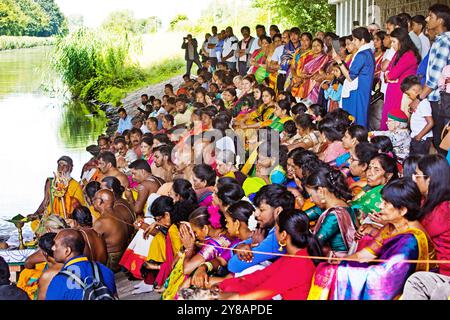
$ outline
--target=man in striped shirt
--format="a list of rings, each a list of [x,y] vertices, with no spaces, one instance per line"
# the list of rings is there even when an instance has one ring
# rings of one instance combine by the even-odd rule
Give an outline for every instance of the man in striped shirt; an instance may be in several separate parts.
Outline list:
[[[430,52],[425,84],[423,92],[410,105],[412,113],[420,102],[426,98],[430,101],[432,109],[432,116],[434,121],[433,134],[433,138],[436,149],[444,154],[446,151],[438,149],[441,141],[441,132],[446,122],[450,116],[442,114],[440,104],[440,93],[438,87],[438,81],[445,66],[450,64],[450,8],[442,4],[435,4],[430,7],[428,15],[426,19],[428,29],[433,31],[437,35],[435,41],[432,46]]]

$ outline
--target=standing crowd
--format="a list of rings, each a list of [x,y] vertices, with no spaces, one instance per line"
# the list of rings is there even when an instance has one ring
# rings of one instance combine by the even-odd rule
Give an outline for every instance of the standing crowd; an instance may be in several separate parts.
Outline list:
[[[86,299],[94,297],[118,298],[113,273],[124,272],[135,284],[133,294],[155,291],[164,299],[357,299],[448,299],[450,295],[450,135],[446,133],[450,115],[450,8],[437,3],[429,8],[427,17],[402,14],[387,19],[384,32],[375,24],[355,28],[351,35],[341,37],[329,32],[303,33],[296,27],[282,32],[273,24],[266,35],[265,26],[257,25],[255,38],[248,27],[241,28],[242,39],[236,38],[231,27],[219,32],[214,26],[201,46],[188,34],[181,47],[186,50],[187,73],[177,91],[168,83],[161,98],[142,96],[142,106],[137,106],[132,118],[123,107],[119,109],[120,120],[115,136],[99,136],[97,145],[88,148],[94,157],[83,167],[80,182],[71,177],[73,160],[63,155],[58,161],[57,175],[46,180],[44,199],[36,212],[29,216],[38,239],[39,250],[28,259],[17,284],[32,299]],[[195,79],[189,74],[194,63],[199,66]],[[89,286],[98,275],[100,280]]]

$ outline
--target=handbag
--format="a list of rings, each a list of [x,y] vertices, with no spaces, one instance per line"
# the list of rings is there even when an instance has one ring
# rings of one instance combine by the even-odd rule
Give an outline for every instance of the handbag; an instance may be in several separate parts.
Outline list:
[[[450,148],[450,133],[449,135],[450,127],[450,120],[445,127],[443,129],[441,135],[441,142],[439,147],[444,150],[448,151]]]

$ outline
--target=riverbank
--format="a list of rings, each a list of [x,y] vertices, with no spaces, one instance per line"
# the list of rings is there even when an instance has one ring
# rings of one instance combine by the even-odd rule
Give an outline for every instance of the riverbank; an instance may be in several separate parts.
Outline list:
[[[56,38],[52,37],[40,37],[18,36],[0,36],[0,51],[18,49],[31,48],[41,46],[50,46],[56,44]]]
[[[168,83],[172,84],[175,90],[178,89],[182,82],[183,82],[182,75],[178,75],[169,79],[153,85],[149,85],[129,93],[125,98],[121,100],[121,106],[124,107],[128,114],[133,117],[138,114],[138,111],[134,104],[141,105],[141,95],[145,93],[150,97],[152,95],[160,99],[164,94],[164,86]],[[119,119],[117,112],[117,107],[110,103],[106,104],[98,104],[98,102],[93,102],[99,105],[101,110],[105,112],[106,116],[109,120],[106,132],[108,135],[112,135],[116,131]]]

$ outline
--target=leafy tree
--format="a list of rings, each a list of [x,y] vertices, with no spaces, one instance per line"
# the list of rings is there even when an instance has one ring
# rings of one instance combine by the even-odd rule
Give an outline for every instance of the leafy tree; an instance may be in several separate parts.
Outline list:
[[[68,24],[67,20],[54,0],[33,0],[40,5],[43,10],[48,16],[50,20],[47,28],[43,29],[39,35],[41,36],[62,35],[66,35],[68,32]]]
[[[21,9],[14,0],[0,0],[0,35],[7,35],[14,36],[21,35],[25,31],[27,23],[27,18]]]
[[[178,14],[170,23],[170,29],[173,30],[177,27],[175,26],[181,22],[188,21],[189,21],[189,19],[186,15],[182,14]]]
[[[145,19],[141,19],[137,21],[139,34],[140,33],[154,33],[161,29],[162,23],[161,19],[156,16],[152,16]]]
[[[26,28],[24,31],[23,35],[32,36],[37,36],[41,34],[41,32],[45,30],[49,24],[50,20],[49,16],[44,11],[41,6],[32,0],[16,0],[16,2],[21,9],[24,14],[26,14]]]
[[[308,0],[304,1],[294,0],[253,0],[254,7],[270,10],[273,17],[273,22],[282,24],[288,26],[296,26],[300,28],[302,32],[306,32],[329,31],[335,30],[335,6],[329,5],[327,0]]]
[[[103,23],[102,22],[101,28],[115,34],[130,33],[136,33],[138,29],[137,22],[132,11],[128,10],[121,10],[119,11],[115,11],[110,13]]]

